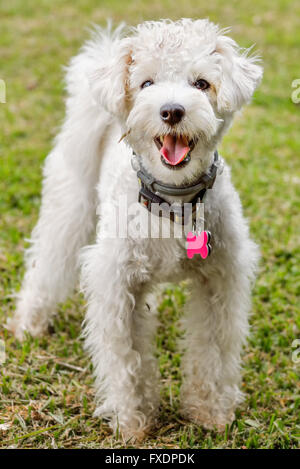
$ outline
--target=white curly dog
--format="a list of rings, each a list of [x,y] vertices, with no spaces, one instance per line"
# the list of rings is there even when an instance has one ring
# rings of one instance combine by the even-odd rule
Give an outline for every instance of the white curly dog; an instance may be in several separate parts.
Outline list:
[[[157,324],[155,306],[146,298],[158,284],[189,279],[191,290],[184,321],[185,333],[182,369],[181,407],[184,417],[208,428],[222,428],[233,420],[235,407],[243,400],[240,388],[240,353],[248,332],[248,314],[251,301],[251,288],[259,256],[257,246],[251,241],[239,198],[231,182],[229,169],[225,163],[223,172],[215,170],[220,162],[216,149],[236,114],[251,98],[263,75],[256,57],[251,56],[209,20],[184,19],[174,22],[167,20],[143,23],[127,33],[123,25],[114,32],[99,29],[70,64],[66,78],[68,93],[66,119],[45,164],[42,203],[39,220],[32,234],[31,245],[27,252],[27,270],[15,313],[8,326],[20,340],[26,332],[36,337],[45,332],[59,302],[63,302],[75,286],[80,266],[83,290],[87,300],[87,313],[84,325],[85,344],[93,362],[97,395],[96,415],[107,418],[115,432],[118,427],[125,437],[142,438],[156,422],[159,404],[159,381],[153,339]],[[152,199],[182,207],[183,202],[202,201],[205,195],[205,226],[211,233],[212,254],[205,259],[198,255],[189,260],[186,250],[186,238],[172,236],[176,222],[149,212]],[[155,236],[136,236],[137,229],[130,229],[126,235],[112,236],[109,231],[116,223],[117,208],[119,225],[132,204],[136,207],[140,188],[138,178],[145,193],[140,199],[141,216],[138,227],[151,220],[151,229],[161,223],[171,223],[171,237]],[[135,217],[129,216],[126,222],[129,227]],[[131,161],[134,153],[136,159],[132,168]]]

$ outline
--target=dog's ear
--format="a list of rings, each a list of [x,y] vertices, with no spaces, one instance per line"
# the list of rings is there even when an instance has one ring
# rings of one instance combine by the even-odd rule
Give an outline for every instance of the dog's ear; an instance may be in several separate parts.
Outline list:
[[[131,50],[132,42],[131,38],[122,38],[114,41],[108,44],[108,50],[104,51],[104,56],[101,65],[97,67],[96,71],[90,78],[90,85],[93,97],[97,104],[103,106],[108,112],[120,117],[126,112],[128,93],[128,72],[131,61]]]
[[[262,67],[257,64],[259,59],[256,57],[247,56],[247,51],[240,53],[239,49],[234,40],[226,36],[219,36],[215,52],[220,55],[222,71],[222,75],[217,98],[219,111],[228,112],[233,112],[238,110],[245,104],[249,102],[255,90],[262,79],[263,71]]]

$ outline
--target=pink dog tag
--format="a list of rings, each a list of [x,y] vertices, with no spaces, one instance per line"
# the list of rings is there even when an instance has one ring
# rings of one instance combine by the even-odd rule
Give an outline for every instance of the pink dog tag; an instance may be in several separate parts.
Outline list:
[[[200,254],[200,255],[203,259],[207,258],[211,251],[211,247],[209,244],[210,238],[211,236],[209,231],[203,231],[199,234],[201,235],[196,235],[192,232],[189,232],[187,236],[187,258],[192,259],[195,254]]]

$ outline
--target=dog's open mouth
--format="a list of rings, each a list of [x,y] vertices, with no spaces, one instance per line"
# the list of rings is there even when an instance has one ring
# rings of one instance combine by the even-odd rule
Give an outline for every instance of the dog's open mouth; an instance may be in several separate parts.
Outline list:
[[[171,169],[178,169],[188,164],[191,159],[191,153],[196,144],[195,140],[190,140],[184,135],[178,135],[168,134],[164,136],[155,137],[154,141],[161,155],[161,159],[162,163]]]

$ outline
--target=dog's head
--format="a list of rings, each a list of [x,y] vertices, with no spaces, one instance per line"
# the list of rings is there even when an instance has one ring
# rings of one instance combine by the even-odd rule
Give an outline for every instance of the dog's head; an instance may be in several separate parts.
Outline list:
[[[144,166],[156,177],[167,182],[182,183],[197,177],[207,165],[208,161],[222,136],[230,124],[234,113],[250,100],[262,77],[262,68],[258,66],[256,58],[247,56],[246,52],[240,50],[235,42],[207,20],[197,20],[183,19],[177,22],[165,21],[143,23],[133,30],[129,37],[121,38],[117,36],[112,42],[105,61],[93,79],[93,91],[100,103],[120,120],[123,132],[127,133],[127,141],[135,152],[142,157]]]

